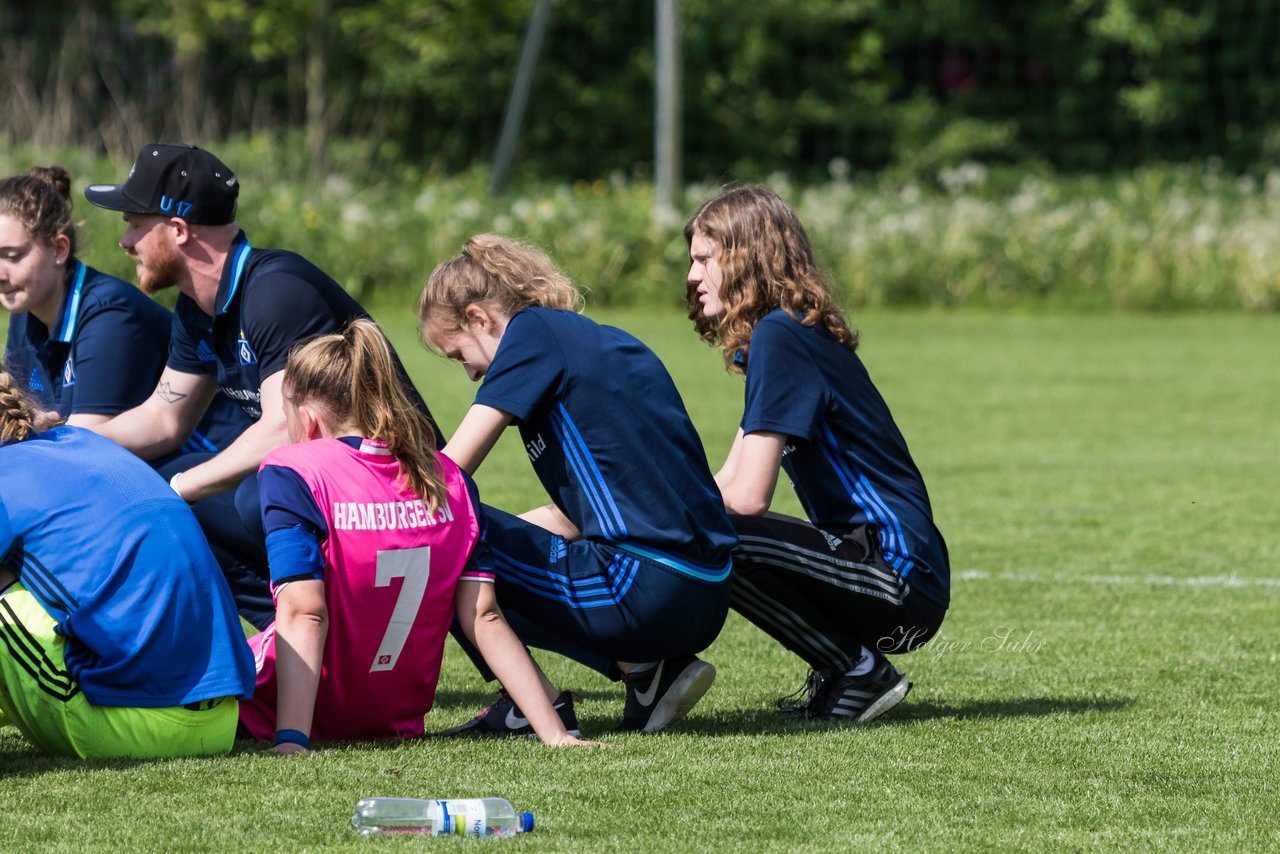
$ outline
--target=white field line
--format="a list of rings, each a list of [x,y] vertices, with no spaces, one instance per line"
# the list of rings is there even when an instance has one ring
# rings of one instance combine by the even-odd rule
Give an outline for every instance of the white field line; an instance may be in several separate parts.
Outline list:
[[[1087,575],[1073,574],[1051,575],[1038,573],[990,572],[979,570],[963,570],[955,576],[961,581],[973,581],[990,580],[1035,583],[1075,583],[1108,586],[1157,586],[1221,588],[1257,588],[1280,589],[1280,578],[1251,578],[1228,575],[1183,577],[1179,576],[1147,574],[1143,575]]]

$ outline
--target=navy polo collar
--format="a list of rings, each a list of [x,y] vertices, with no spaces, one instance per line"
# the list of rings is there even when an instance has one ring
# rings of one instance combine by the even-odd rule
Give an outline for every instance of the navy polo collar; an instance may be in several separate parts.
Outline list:
[[[247,239],[244,232],[240,231],[233,242],[223,269],[218,291],[215,308],[217,316],[226,314],[238,293],[252,248]]]
[[[84,292],[84,280],[88,273],[88,268],[76,260],[72,269],[72,280],[63,299],[63,310],[54,329],[50,329],[46,339],[65,344],[71,343],[76,334],[79,318],[79,309]],[[35,318],[28,318],[27,328],[31,330],[31,321],[35,321],[36,325],[43,325]]]

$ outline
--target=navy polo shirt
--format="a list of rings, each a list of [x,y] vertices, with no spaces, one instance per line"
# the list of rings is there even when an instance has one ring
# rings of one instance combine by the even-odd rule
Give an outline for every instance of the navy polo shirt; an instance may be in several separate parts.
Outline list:
[[[671,378],[654,353],[630,334],[595,322],[574,312],[536,307],[522,310],[511,318],[474,402],[512,414],[534,469],[552,501],[588,539],[622,545],[647,545],[707,566],[722,566],[737,540],[710,471],[703,448]]]
[[[70,271],[71,277],[56,326],[51,330],[29,312],[11,315],[5,351],[5,367],[42,407],[58,412],[64,419],[75,414],[116,415],[145,401],[153,392],[165,364],[171,325],[171,312],[128,283],[75,261]],[[226,399],[215,402],[183,450],[216,451],[233,441],[249,423]]]
[[[177,301],[167,365],[181,372],[213,375],[224,394],[238,403],[247,417],[256,422],[261,416],[260,381],[285,368],[289,351],[298,343],[323,334],[339,331],[352,319],[369,317],[365,311],[337,282],[301,256],[284,250],[252,248],[241,231],[234,241],[224,266],[215,302],[215,316],[206,315],[192,298],[181,294]],[[393,349],[393,356],[407,395],[431,419],[430,413]],[[439,446],[443,446],[443,437],[432,418]]]
[[[783,310],[773,310],[753,330],[746,367],[746,400],[741,426],[744,433],[773,432],[787,436],[782,463],[812,524],[823,530],[840,534],[865,523],[876,526],[885,560],[933,602],[945,606],[949,603],[949,564],[945,543],[934,523],[925,484],[886,405],[855,352],[837,342],[824,326],[807,327]]]

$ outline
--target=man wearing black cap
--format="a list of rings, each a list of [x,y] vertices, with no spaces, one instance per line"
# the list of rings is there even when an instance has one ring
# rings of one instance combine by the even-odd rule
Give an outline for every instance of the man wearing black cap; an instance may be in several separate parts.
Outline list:
[[[181,445],[219,388],[239,404],[254,423],[221,452],[171,476],[171,487],[195,507],[211,541],[229,542],[238,554],[262,568],[257,578],[230,580],[243,616],[260,626],[274,615],[267,586],[265,551],[257,504],[255,471],[268,452],[287,441],[282,395],[283,370],[290,349],[299,341],[342,329],[351,319],[368,315],[331,277],[291,251],[252,248],[235,221],[239,184],[233,172],[214,155],[193,145],[147,144],[123,185],[89,185],[84,194],[93,205],[122,212],[127,228],[118,245],[136,260],[139,287],[150,295],[170,286],[178,288],[168,362],[150,399],[93,429],[149,460]],[[396,358],[409,397],[431,415]],[[234,490],[234,505],[228,499],[204,500]]]

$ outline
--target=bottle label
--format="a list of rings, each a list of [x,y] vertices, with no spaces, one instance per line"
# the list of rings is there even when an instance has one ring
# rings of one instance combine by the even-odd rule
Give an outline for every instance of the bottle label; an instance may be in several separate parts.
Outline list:
[[[439,801],[442,820],[440,835],[477,836],[486,836],[486,811],[483,802],[477,799],[461,799],[450,801]]]
[[[465,824],[463,835],[472,836],[484,836],[486,831],[486,811],[483,802],[477,800],[467,801],[463,816]]]

